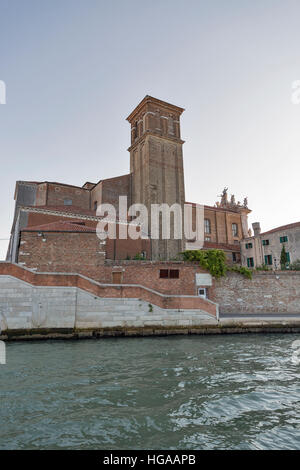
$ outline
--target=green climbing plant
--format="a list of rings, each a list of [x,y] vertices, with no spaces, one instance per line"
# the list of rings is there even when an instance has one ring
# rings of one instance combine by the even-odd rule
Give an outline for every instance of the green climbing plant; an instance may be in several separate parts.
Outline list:
[[[229,271],[238,273],[244,276],[249,279],[252,279],[253,275],[252,271],[248,268],[243,266],[228,266],[227,269]]]
[[[198,262],[200,266],[204,269],[208,270],[211,275],[216,278],[224,277],[228,271],[236,272],[241,274],[249,279],[252,279],[252,271],[248,268],[241,266],[230,266],[226,263],[227,259],[225,254],[223,250],[213,249],[211,250],[187,250],[182,253],[183,257],[185,261]]]
[[[300,259],[295,260],[291,265],[290,263],[290,270],[300,271]]]

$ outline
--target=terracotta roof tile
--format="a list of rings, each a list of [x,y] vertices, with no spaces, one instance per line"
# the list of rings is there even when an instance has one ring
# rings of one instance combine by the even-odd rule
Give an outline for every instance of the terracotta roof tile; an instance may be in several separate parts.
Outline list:
[[[55,222],[50,223],[37,226],[33,226],[24,228],[21,232],[79,232],[96,233],[96,228],[88,226],[86,226],[78,221],[74,222],[69,222],[60,220]]]
[[[277,232],[300,227],[300,222],[295,222],[297,223],[294,223],[278,227],[266,232],[261,233],[260,235],[265,235]]]
[[[209,249],[217,249],[229,251],[233,251],[240,252],[240,244],[226,244],[210,242],[205,241],[204,244],[204,248]]]
[[[56,206],[43,205],[39,206],[25,206],[27,207],[31,207],[35,209],[47,210],[51,211],[64,212],[77,214],[82,215],[89,215],[96,216],[96,211],[80,208],[82,207],[74,206],[58,205]]]

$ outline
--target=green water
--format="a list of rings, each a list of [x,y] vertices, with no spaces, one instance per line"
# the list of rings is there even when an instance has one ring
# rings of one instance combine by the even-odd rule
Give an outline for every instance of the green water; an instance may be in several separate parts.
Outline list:
[[[251,335],[201,336],[162,338],[109,339],[76,341],[20,342],[7,344],[7,366],[0,365],[0,449],[300,449],[300,365],[293,364],[291,343],[300,335]]]

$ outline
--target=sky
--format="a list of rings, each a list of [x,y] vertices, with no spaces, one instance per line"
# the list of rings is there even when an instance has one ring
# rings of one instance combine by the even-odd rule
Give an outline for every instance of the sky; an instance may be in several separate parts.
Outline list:
[[[129,173],[130,125],[125,119],[146,94],[185,108],[181,119],[184,159],[186,201],[214,205],[225,186],[242,202],[247,195],[250,209],[249,223],[260,221],[263,231],[300,220],[298,202],[300,198],[300,104],[292,103],[292,84],[300,78],[300,0],[111,0],[0,0],[0,79],[6,83],[6,104],[0,104],[0,152],[1,170],[0,199],[1,222],[0,229],[0,258],[4,260],[13,216],[15,180],[55,181],[76,185]]]

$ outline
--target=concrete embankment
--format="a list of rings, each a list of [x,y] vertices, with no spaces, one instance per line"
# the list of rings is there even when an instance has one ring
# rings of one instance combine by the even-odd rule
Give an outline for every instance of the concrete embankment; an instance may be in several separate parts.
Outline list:
[[[117,327],[90,329],[66,329],[55,328],[21,329],[14,329],[3,331],[0,340],[9,341],[28,340],[65,339],[89,339],[119,337],[137,337],[158,336],[181,335],[208,335],[231,334],[247,334],[252,333],[257,334],[296,333],[300,333],[300,320],[291,319],[279,320],[265,320],[261,321],[257,320],[241,319],[228,319],[221,321],[217,324],[204,324],[192,327],[180,326],[156,325],[144,327]]]
[[[126,336],[124,337],[144,336],[224,334],[247,333],[300,333],[300,316],[296,318],[296,302],[291,312],[274,312],[274,317],[262,318],[252,316],[242,310],[240,316],[234,315],[228,318],[228,312],[224,311],[226,318],[219,318],[219,303],[193,295],[183,295],[165,294],[139,284],[103,284],[77,274],[37,273],[12,263],[0,263],[0,330],[1,334],[0,339],[13,340],[70,339]],[[298,302],[298,293],[293,295]],[[244,283],[241,288],[244,292]],[[281,301],[277,305],[283,305]]]

